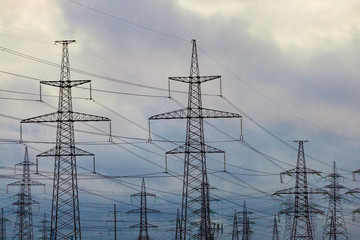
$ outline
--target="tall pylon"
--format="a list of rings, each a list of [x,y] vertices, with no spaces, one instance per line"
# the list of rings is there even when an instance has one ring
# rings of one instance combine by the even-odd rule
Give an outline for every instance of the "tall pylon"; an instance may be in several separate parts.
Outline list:
[[[17,200],[12,205],[17,206],[16,215],[16,220],[12,239],[25,240],[34,240],[33,232],[32,211],[32,205],[37,204],[37,202],[32,199],[31,192],[31,186],[45,186],[45,184],[34,181],[30,179],[30,166],[35,164],[29,161],[28,149],[25,145],[25,153],[24,160],[15,166],[22,166],[22,179],[18,181],[8,184],[8,186],[19,186],[19,193],[15,196],[17,196]]]
[[[7,237],[6,232],[6,222],[9,221],[9,220],[5,218],[4,210],[2,207],[1,211],[0,226],[0,240],[6,240]]]
[[[62,53],[61,64],[60,81],[42,81],[39,83],[59,88],[59,99],[57,112],[47,114],[22,120],[21,123],[34,123],[57,122],[56,147],[38,155],[38,157],[46,157],[55,156],[53,191],[51,219],[51,234],[52,240],[69,239],[77,240],[81,239],[80,213],[78,187],[77,174],[77,167],[76,156],[90,156],[94,157],[94,154],[88,152],[78,148],[75,146],[74,129],[74,122],[103,121],[110,121],[109,118],[91,115],[73,111],[72,102],[72,88],[90,82],[90,80],[71,80],[70,75],[70,67],[68,45],[75,42],[75,40],[63,40],[54,42],[62,45]]]
[[[343,197],[340,193],[340,189],[346,189],[344,186],[340,185],[339,180],[344,177],[338,173],[335,162],[333,162],[333,166],[332,173],[326,176],[330,182],[330,184],[323,187],[329,189],[329,203],[327,215],[322,240],[347,240],[348,236],[345,222],[342,210],[341,199],[342,201]]]
[[[49,240],[49,236],[50,230],[49,232],[48,225],[49,221],[47,220],[46,213],[44,213],[43,220],[39,222],[42,224],[42,228],[39,230],[41,233],[41,237],[38,239],[45,240]]]
[[[272,240],[280,240],[279,235],[277,221],[276,214],[274,217],[273,232],[272,236]]]
[[[148,213],[160,213],[160,211],[147,208],[147,198],[148,196],[155,197],[157,195],[146,192],[145,181],[143,177],[142,179],[142,183],[141,192],[132,195],[132,197],[140,197],[140,207],[141,208],[128,211],[127,213],[139,213],[140,219],[139,224],[134,224],[136,225],[131,226],[131,228],[139,228],[139,235],[137,239],[138,240],[150,240],[149,234],[148,231],[149,228],[157,228],[157,226],[148,223],[148,219],[147,217]]]
[[[152,116],[148,120],[171,119],[187,119],[186,136],[185,144],[165,153],[167,154],[185,154],[184,167],[182,201],[181,218],[181,240],[191,239],[202,240],[213,240],[216,229],[212,227],[210,216],[210,186],[207,173],[206,160],[206,153],[220,153],[225,154],[225,152],[205,144],[204,135],[203,119],[208,118],[242,118],[239,114],[215,110],[202,107],[202,103],[201,84],[212,80],[219,79],[221,76],[200,76],[197,51],[196,40],[192,39],[192,53],[189,77],[168,77],[171,80],[189,84],[188,99],[188,104],[187,108]]]
[[[240,233],[239,229],[237,215],[236,209],[234,213],[233,225],[232,236],[232,240],[239,240],[239,231]]]
[[[251,240],[252,238],[253,231],[251,229],[251,225],[255,223],[251,221],[250,220],[250,216],[248,215],[252,214],[252,212],[247,210],[246,203],[246,201],[244,201],[243,209],[242,214],[242,232],[241,230],[242,236],[242,240]]]
[[[281,175],[288,175],[290,176],[295,175],[296,181],[295,187],[278,191],[273,195],[283,195],[290,194],[295,195],[294,207],[287,211],[293,215],[291,230],[290,240],[314,240],[314,232],[311,223],[311,214],[323,213],[320,210],[314,207],[310,206],[309,201],[309,194],[325,194],[326,191],[318,189],[313,189],[308,187],[307,180],[307,174],[315,174],[319,175],[320,172],[306,167],[304,148],[304,143],[308,141],[300,140],[295,142],[299,143],[297,162],[296,168],[282,172]]]

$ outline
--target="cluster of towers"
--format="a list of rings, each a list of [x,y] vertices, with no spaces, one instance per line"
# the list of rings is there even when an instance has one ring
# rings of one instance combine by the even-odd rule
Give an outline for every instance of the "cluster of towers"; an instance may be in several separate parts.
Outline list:
[[[200,76],[196,42],[192,39],[192,53],[189,77],[172,77],[168,79],[188,84],[188,104],[186,108],[152,116],[148,120],[175,119],[186,119],[186,142],[165,154],[184,154],[184,165],[181,207],[177,214],[175,234],[175,240],[212,240],[221,238],[223,231],[222,226],[212,221],[210,204],[213,199],[210,194],[211,186],[209,182],[206,163],[206,155],[210,153],[226,153],[221,150],[206,144],[204,137],[204,126],[203,119],[208,118],[242,118],[239,114],[202,107],[201,83],[219,79],[221,76]],[[58,240],[63,239],[81,240],[81,229],[76,156],[91,156],[95,155],[75,146],[74,129],[74,122],[103,121],[110,121],[109,118],[82,113],[74,111],[72,107],[72,87],[91,82],[88,80],[71,80],[68,45],[75,40],[65,40],[56,42],[62,45],[62,55],[60,81],[42,81],[41,83],[59,88],[59,99],[58,108],[56,112],[22,120],[20,124],[29,123],[57,123],[56,146],[36,157],[55,157],[50,229],[47,225],[46,215],[44,215],[42,234],[44,239]],[[297,141],[299,146],[296,167],[280,174],[292,176],[296,179],[295,187],[278,191],[274,195],[290,195],[287,207],[279,213],[286,214],[286,224],[285,239],[296,240],[315,240],[314,216],[321,212],[311,201],[311,194],[325,194],[329,200],[329,206],[322,240],[348,238],[344,219],[341,207],[342,196],[339,191],[345,187],[339,184],[339,180],[342,176],[338,174],[334,163],[332,173],[327,176],[330,180],[330,184],[325,186],[325,190],[308,187],[307,175],[321,173],[306,167],[304,148],[305,141]],[[24,161],[18,164],[23,167],[22,179],[9,185],[20,187],[16,202],[12,204],[18,207],[16,211],[17,216],[13,239],[33,240],[32,217],[32,205],[38,203],[31,198],[31,186],[43,184],[30,180],[30,166],[34,164],[29,161],[26,147]],[[155,195],[147,192],[143,178],[141,191],[133,196],[140,198],[140,208],[128,211],[128,214],[139,214],[139,223],[130,227],[139,229],[138,240],[150,240],[148,229],[157,227],[148,223],[147,214],[161,212],[147,208],[147,197],[155,197]],[[240,234],[243,240],[250,240],[253,233],[251,226],[250,214],[244,201],[243,211],[234,213],[232,239],[238,240]],[[2,209],[0,223],[0,239],[6,239],[6,219]],[[279,240],[279,234],[276,215],[275,215],[272,240]],[[114,228],[116,232],[116,206],[114,206]],[[348,191],[352,193],[360,193],[359,189]],[[238,221],[238,214],[241,214],[241,221]],[[354,213],[360,212],[358,208]]]

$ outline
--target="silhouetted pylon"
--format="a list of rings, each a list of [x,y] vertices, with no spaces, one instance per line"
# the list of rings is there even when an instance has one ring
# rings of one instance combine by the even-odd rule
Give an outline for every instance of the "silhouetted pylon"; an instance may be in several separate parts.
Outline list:
[[[50,232],[48,226],[49,221],[48,221],[46,217],[46,213],[44,213],[43,220],[39,222],[42,224],[42,228],[39,230],[41,233],[41,237],[38,239],[44,240],[48,240],[49,238]]]
[[[276,215],[275,214],[273,228],[272,240],[280,240],[279,237],[279,235],[278,228]]]
[[[180,235],[181,240],[191,239],[202,240],[210,240],[214,239],[214,234],[218,235],[222,229],[218,225],[211,223],[210,210],[210,184],[208,179],[206,161],[206,153],[218,153],[225,154],[225,152],[205,144],[203,120],[206,118],[242,118],[239,114],[210,109],[202,107],[202,103],[201,84],[210,81],[221,78],[218,76],[200,76],[197,51],[196,40],[192,40],[192,51],[190,73],[190,77],[171,77],[168,79],[189,84],[188,99],[188,104],[187,108],[182,109],[162,114],[155,115],[149,118],[149,120],[169,119],[186,119],[187,121],[185,144],[165,153],[167,154],[185,154],[184,166],[183,185]]]
[[[34,240],[33,232],[32,211],[32,205],[39,204],[32,199],[31,192],[31,186],[45,186],[44,184],[34,181],[30,179],[30,166],[35,164],[29,161],[28,149],[25,145],[25,152],[24,161],[15,165],[23,167],[22,174],[22,179],[18,181],[8,184],[8,186],[20,186],[19,193],[15,196],[17,196],[17,200],[12,204],[17,206],[16,214],[17,214],[13,235],[12,239],[25,240]]]
[[[322,240],[343,240],[348,239],[348,236],[345,222],[342,210],[341,201],[343,197],[340,193],[340,189],[345,189],[345,187],[339,184],[339,179],[344,177],[338,173],[335,162],[334,161],[333,166],[332,173],[326,176],[330,182],[330,184],[323,187],[329,189],[329,205],[323,235]]]
[[[160,213],[160,211],[147,208],[147,196],[156,197],[156,195],[149,193],[146,192],[145,181],[143,177],[142,179],[142,183],[141,192],[139,193],[133,194],[132,197],[140,197],[140,208],[138,209],[131,210],[127,212],[128,214],[133,213],[139,213],[140,217],[140,221],[139,224],[135,224],[129,228],[139,228],[139,235],[137,240],[148,240],[150,239],[148,231],[149,228],[157,228],[157,226],[148,223],[148,219],[147,217],[148,213]]]
[[[176,225],[175,232],[175,240],[181,240],[180,238],[181,234],[180,236],[180,230],[181,222],[179,209],[177,209]]]
[[[1,211],[0,226],[0,240],[6,240],[7,237],[6,232],[6,222],[9,221],[9,220],[5,218],[4,210],[2,207]]]
[[[253,231],[251,229],[251,224],[254,224],[254,222],[250,221],[250,219],[249,215],[253,213],[249,211],[248,212],[246,205],[246,201],[244,201],[243,210],[241,213],[242,213],[242,232],[241,230],[242,236],[242,240],[251,240],[252,238]]]
[[[57,112],[47,114],[27,119],[21,121],[21,123],[34,123],[57,122],[56,147],[38,155],[37,157],[48,157],[53,156],[55,157],[53,190],[51,220],[51,234],[52,240],[65,240],[70,239],[77,240],[81,240],[80,212],[77,173],[77,167],[76,156],[92,156],[94,159],[94,154],[88,152],[78,148],[75,146],[74,127],[74,122],[103,121],[110,121],[110,119],[105,117],[91,115],[73,111],[72,102],[72,88],[86,83],[90,83],[90,80],[71,80],[70,75],[70,69],[68,45],[75,42],[75,40],[63,40],[54,42],[62,45],[62,51],[60,81],[42,81],[39,83],[59,88],[59,99]]]
[[[290,212],[293,216],[291,230],[290,240],[314,240],[314,232],[311,223],[311,214],[323,213],[320,210],[314,207],[310,206],[309,201],[309,194],[326,194],[326,191],[318,189],[313,189],[308,187],[307,180],[307,174],[320,174],[320,172],[315,170],[310,169],[306,167],[305,156],[303,144],[308,141],[294,141],[299,143],[297,162],[296,168],[286,171],[281,173],[281,175],[295,175],[296,179],[295,187],[278,191],[274,195],[282,195],[291,194],[295,196],[294,206],[290,209],[286,210],[289,215]]]
[[[232,240],[239,240],[239,231],[240,233],[238,225],[237,214],[236,209],[234,213],[233,225],[232,236]]]

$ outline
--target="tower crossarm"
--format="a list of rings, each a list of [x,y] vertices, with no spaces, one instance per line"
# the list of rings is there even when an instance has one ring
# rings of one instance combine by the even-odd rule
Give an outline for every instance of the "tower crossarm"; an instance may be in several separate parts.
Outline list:
[[[234,113],[223,111],[216,110],[205,108],[201,108],[200,115],[197,111],[193,112],[192,109],[185,108],[183,109],[177,110],[161,114],[155,115],[149,118],[149,120],[171,119],[177,119],[198,118],[241,118],[241,115]]]
[[[89,114],[86,114],[77,112],[73,112],[69,111],[71,112],[56,112],[42,115],[22,120],[21,123],[34,123],[55,122],[78,122],[97,121],[112,121],[108,118]]]
[[[181,77],[170,77],[167,79],[172,80],[185,83],[202,83],[213,80],[221,78],[221,76],[219,75],[216,75],[212,76],[199,76]]]
[[[282,195],[291,194],[296,194],[300,193],[299,189],[295,188],[297,187],[291,187],[293,188],[289,188],[276,191],[273,195],[278,195],[278,196]],[[307,190],[303,191],[300,192],[303,194],[328,194],[328,192],[324,190],[320,189],[308,188]]]
[[[37,155],[37,157],[42,157],[59,156],[93,156],[95,155],[91,153],[76,147],[73,147],[74,151],[72,153],[71,151],[69,152],[59,151],[58,153],[56,147],[54,147],[49,150]]]
[[[65,88],[67,87],[68,88],[74,87],[80,85],[91,82],[91,80],[73,80],[69,81],[42,81],[39,83],[46,85],[58,87]]]
[[[319,171],[307,168],[305,169],[301,169],[293,168],[295,169],[288,170],[280,173],[282,176],[285,175],[291,176],[294,175],[298,173],[303,174],[314,174],[319,175],[322,173]]]
[[[186,146],[185,144],[167,152],[165,153],[168,154],[173,154],[190,153],[198,153],[201,151],[200,147],[198,148],[194,146],[190,146],[188,151],[186,151]],[[225,153],[225,151],[218,149],[209,145],[205,144],[205,153]]]

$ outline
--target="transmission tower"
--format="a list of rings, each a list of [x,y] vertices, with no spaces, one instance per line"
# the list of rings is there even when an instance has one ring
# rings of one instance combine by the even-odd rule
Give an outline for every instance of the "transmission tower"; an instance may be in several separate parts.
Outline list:
[[[276,192],[275,195],[280,195],[291,194],[295,195],[295,200],[293,208],[287,211],[293,215],[291,230],[290,240],[314,240],[313,229],[311,223],[311,214],[323,213],[315,207],[310,206],[309,201],[309,194],[323,194],[327,193],[323,190],[313,189],[308,187],[307,180],[307,174],[321,174],[318,171],[310,169],[306,167],[305,157],[303,144],[308,141],[294,141],[299,143],[297,162],[296,168],[286,171],[281,173],[281,175],[288,175],[290,176],[295,175],[296,180],[296,184],[294,188],[285,189]]]
[[[189,84],[188,99],[188,104],[187,108],[152,116],[148,120],[171,119],[187,119],[186,136],[185,144],[165,153],[167,154],[185,154],[183,184],[180,239],[183,240],[189,239],[208,240],[214,239],[214,234],[217,229],[214,229],[210,217],[210,185],[208,180],[205,153],[220,153],[225,154],[225,152],[205,144],[204,135],[203,118],[242,118],[239,114],[232,113],[204,108],[202,106],[201,84],[212,80],[219,79],[221,76],[200,76],[198,61],[196,41],[192,39],[192,51],[190,71],[189,77],[171,77],[168,79]]]
[[[237,213],[235,209],[233,223],[232,239],[233,240],[239,240],[239,231],[238,226]]]
[[[156,197],[156,195],[149,193],[146,192],[145,181],[143,177],[142,181],[142,185],[140,193],[133,194],[132,197],[140,197],[140,207],[141,208],[128,211],[127,213],[140,213],[140,223],[132,226],[129,228],[139,228],[139,235],[137,239],[138,240],[150,240],[148,230],[150,228],[157,228],[157,226],[148,223],[148,221],[147,217],[148,213],[160,213],[160,211],[147,208],[147,196]]]
[[[49,239],[48,235],[49,237],[49,232],[50,232],[48,228],[48,224],[49,222],[46,217],[46,213],[44,213],[44,216],[42,221],[39,222],[42,224],[42,229],[38,230],[40,231],[42,236],[38,239],[44,240],[48,240]]]
[[[330,184],[323,187],[329,189],[329,205],[323,235],[322,240],[333,240],[348,239],[347,231],[343,214],[342,210],[341,201],[343,198],[340,192],[341,189],[345,189],[345,187],[339,184],[339,180],[344,177],[338,173],[335,162],[334,161],[333,166],[332,173],[326,176],[330,182]]]
[[[249,213],[250,214],[252,214],[252,212],[248,211],[246,206],[246,202],[244,200],[244,204],[242,214],[242,240],[251,240],[252,238],[253,231],[251,229],[251,224],[254,224],[254,222],[250,221]]]
[[[293,209],[294,203],[294,202],[291,195],[288,195],[287,201],[284,203],[285,209],[284,209],[279,212],[280,214],[284,214],[286,215],[285,220],[285,230],[283,236],[283,240],[287,240],[290,239],[291,232],[292,218],[292,214],[294,211],[294,207]]]
[[[79,205],[76,156],[95,156],[93,154],[75,147],[74,128],[74,122],[103,121],[110,121],[110,119],[103,117],[91,115],[73,111],[72,102],[72,94],[71,89],[76,86],[91,82],[88,80],[70,80],[70,69],[68,45],[75,42],[75,40],[63,40],[54,42],[62,45],[62,53],[60,81],[42,81],[39,83],[51,86],[59,87],[59,96],[58,111],[56,112],[43,115],[27,119],[21,121],[21,123],[32,123],[57,122],[56,146],[48,151],[38,155],[38,157],[45,157],[54,156],[55,158],[51,221],[51,235],[54,240],[71,238],[75,240],[81,239],[80,210]]]
[[[15,224],[14,231],[12,239],[25,240],[33,240],[33,234],[32,211],[32,204],[39,204],[32,199],[31,192],[31,186],[45,186],[44,184],[34,181],[30,179],[30,166],[35,164],[29,161],[28,149],[25,145],[25,155],[23,161],[14,166],[22,166],[23,168],[22,175],[22,179],[18,181],[8,184],[8,186],[19,186],[19,193],[15,196],[17,196],[17,200],[12,204],[18,207],[16,211],[17,216]]]
[[[175,236],[175,240],[180,240],[180,230],[181,222],[179,209],[177,209],[177,214],[176,223]]]
[[[5,218],[4,211],[3,207],[1,210],[0,226],[0,240],[6,240],[7,235],[6,234],[6,222],[9,221],[9,220]]]
[[[272,240],[280,240],[279,235],[277,221],[276,214],[274,217],[273,232],[272,236]]]

